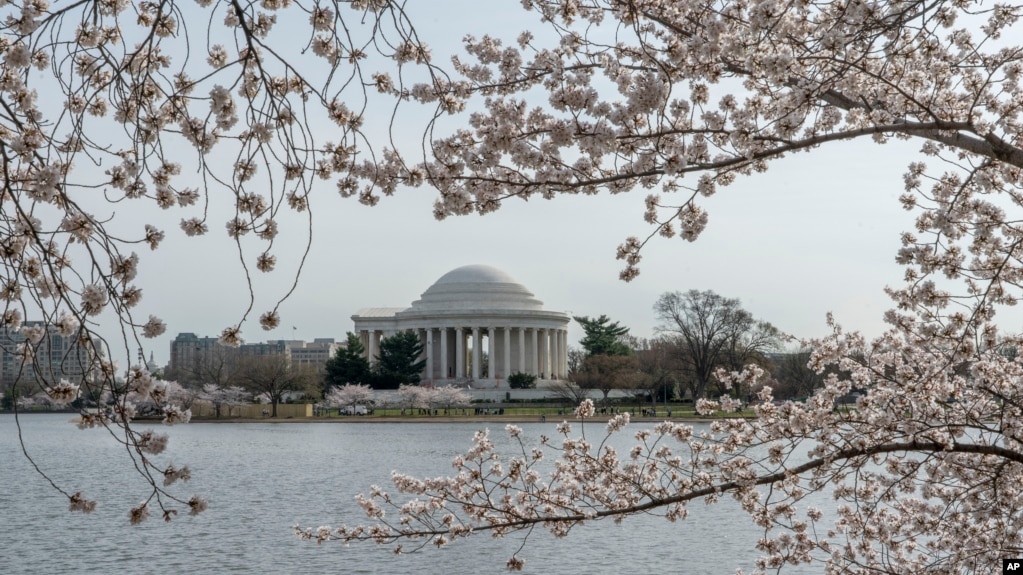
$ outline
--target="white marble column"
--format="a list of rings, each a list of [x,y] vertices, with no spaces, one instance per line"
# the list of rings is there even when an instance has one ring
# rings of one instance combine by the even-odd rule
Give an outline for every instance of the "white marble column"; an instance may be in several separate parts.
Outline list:
[[[439,328],[440,334],[440,363],[441,375],[440,379],[445,380],[449,378],[448,365],[448,328],[444,327]]]
[[[518,330],[519,336],[519,356],[518,371],[524,373],[528,373],[526,365],[526,357],[525,350],[526,352],[525,337],[525,328],[519,326]]]
[[[428,382],[432,383],[434,379],[433,358],[434,353],[433,342],[433,328],[426,328],[426,343],[425,347],[426,359],[426,363],[425,367],[427,376],[426,378]]]
[[[368,330],[368,344],[367,348],[368,358],[368,362],[372,365],[376,363],[377,347],[377,339],[375,330]]]
[[[495,351],[495,331],[493,327],[487,326],[488,348],[488,360],[487,377],[490,379],[496,379],[496,367],[497,365]]]
[[[568,375],[567,361],[568,357],[568,334],[567,330],[561,330],[560,332],[562,344],[561,348],[560,363],[561,376],[564,378]]]
[[[557,349],[557,353],[552,355],[552,361],[557,379],[561,379],[562,374],[561,367],[561,357],[563,348],[562,347],[563,343],[561,337],[561,329],[555,329],[554,333]]]
[[[531,348],[532,352],[531,365],[531,374],[535,376],[539,376],[539,349],[538,338],[539,336],[537,328],[531,328],[532,332],[532,343]]]
[[[511,328],[506,326],[503,331],[504,337],[504,369],[503,378],[507,379],[511,374]]]
[[[474,380],[479,380],[481,377],[481,372],[480,368],[481,362],[481,342],[480,327],[473,327],[472,330],[473,343],[472,354],[472,376]]]
[[[545,328],[540,331],[540,370],[543,375],[543,379],[549,378],[549,330]]]
[[[561,356],[561,332],[557,329],[550,330],[550,380],[558,380],[558,370],[561,369],[561,360],[559,359]]]
[[[464,341],[465,341],[463,328],[459,327],[456,330],[456,368],[455,377],[459,379],[465,377],[465,368],[464,364],[465,358],[465,354]]]

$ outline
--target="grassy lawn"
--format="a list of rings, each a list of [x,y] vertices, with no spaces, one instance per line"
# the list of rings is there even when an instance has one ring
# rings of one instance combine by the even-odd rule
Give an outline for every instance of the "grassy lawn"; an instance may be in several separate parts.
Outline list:
[[[434,417],[465,418],[495,417],[518,418],[522,419],[533,418],[574,419],[571,408],[552,406],[524,406],[506,407],[500,415],[497,408],[479,407],[482,411],[477,414],[475,406],[465,408],[437,409],[435,414],[429,414],[424,410],[405,410],[404,415],[401,408],[376,408],[371,415],[360,416],[338,415],[336,409],[330,410],[330,415],[321,415],[316,418],[329,419],[418,419],[427,420]],[[621,407],[621,412],[629,412],[633,418],[660,419],[668,419],[668,411],[663,404],[656,407],[655,415],[643,415],[643,409],[650,409],[649,406]],[[692,405],[680,405],[669,406],[672,419],[708,418],[707,416],[698,416]],[[755,413],[749,409],[739,413],[717,414],[709,418],[752,417]],[[601,414],[598,409],[597,418],[607,418],[611,413]]]

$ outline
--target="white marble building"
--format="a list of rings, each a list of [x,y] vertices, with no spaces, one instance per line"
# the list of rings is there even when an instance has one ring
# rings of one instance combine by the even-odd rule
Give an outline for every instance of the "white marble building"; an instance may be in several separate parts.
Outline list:
[[[378,352],[380,340],[400,331],[414,330],[423,342],[426,362],[422,383],[435,385],[463,384],[475,389],[508,388],[507,377],[517,371],[536,375],[541,385],[566,378],[568,372],[567,361],[569,314],[544,310],[542,302],[505,272],[487,265],[467,265],[446,273],[424,292],[419,299],[406,308],[363,308],[351,318],[372,363]],[[489,360],[484,366],[483,352]]]

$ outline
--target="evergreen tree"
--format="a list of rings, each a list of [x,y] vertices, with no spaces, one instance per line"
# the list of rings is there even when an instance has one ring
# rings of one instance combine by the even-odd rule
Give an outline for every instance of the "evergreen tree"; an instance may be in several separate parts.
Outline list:
[[[603,314],[594,320],[586,316],[576,316],[572,317],[584,328],[585,336],[580,342],[588,356],[601,355],[630,355],[633,350],[621,340],[628,334],[629,328],[621,326],[618,322],[611,322],[607,316]]]
[[[365,347],[358,336],[348,331],[346,345],[336,350],[334,357],[325,362],[324,388],[325,394],[333,387],[338,387],[348,384],[369,384],[371,377],[370,364],[365,356]]]
[[[377,389],[396,389],[403,384],[418,384],[426,362],[423,356],[424,347],[415,331],[406,330],[398,333],[381,341],[376,363],[373,368],[373,374],[371,386]]]

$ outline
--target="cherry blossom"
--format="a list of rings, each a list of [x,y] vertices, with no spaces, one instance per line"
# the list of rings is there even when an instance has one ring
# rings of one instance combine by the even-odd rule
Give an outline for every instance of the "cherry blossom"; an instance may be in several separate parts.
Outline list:
[[[325,396],[325,401],[329,406],[336,407],[351,407],[354,411],[355,405],[371,405],[374,400],[373,390],[368,385],[362,384],[344,384],[346,385],[333,387]]]

